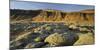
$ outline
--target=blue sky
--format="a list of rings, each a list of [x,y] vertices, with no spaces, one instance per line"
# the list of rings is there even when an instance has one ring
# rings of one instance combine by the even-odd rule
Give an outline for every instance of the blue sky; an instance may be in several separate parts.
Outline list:
[[[65,11],[71,12],[72,11],[78,11],[88,9],[94,9],[96,7],[89,5],[83,5],[69,4],[59,4],[51,3],[53,4],[49,3],[43,3],[33,2],[19,1],[10,1],[10,9],[20,9],[31,10],[44,9],[53,9]]]

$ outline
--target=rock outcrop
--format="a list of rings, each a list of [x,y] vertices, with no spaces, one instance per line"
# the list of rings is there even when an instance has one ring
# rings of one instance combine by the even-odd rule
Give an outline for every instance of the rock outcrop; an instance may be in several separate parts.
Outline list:
[[[93,25],[94,23],[94,10],[85,10],[77,12],[64,12],[57,10],[13,10],[9,11],[11,12],[11,20],[23,20],[27,19],[25,20],[38,21],[64,21],[68,24],[74,23],[72,24],[86,25]]]

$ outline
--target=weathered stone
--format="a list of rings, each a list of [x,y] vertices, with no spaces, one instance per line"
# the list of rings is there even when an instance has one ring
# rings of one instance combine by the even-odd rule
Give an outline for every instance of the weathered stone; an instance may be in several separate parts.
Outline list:
[[[73,44],[76,45],[87,45],[94,44],[94,35],[93,34],[89,32],[89,33],[84,34],[80,34],[79,36],[79,40],[78,40]]]
[[[47,44],[43,42],[39,42],[37,43],[31,43],[27,44],[25,48],[39,48]]]
[[[45,40],[45,42],[48,42],[49,44],[58,46],[61,45],[73,45],[73,44],[78,38],[76,35],[72,34],[63,34],[56,33],[49,35]]]
[[[49,31],[53,29],[49,26],[45,28],[47,29],[45,30],[47,30]]]
[[[71,29],[75,29],[79,28],[75,25],[73,24],[68,26],[70,27],[69,28]]]
[[[89,29],[84,27],[85,28],[79,28],[80,31],[91,31]]]

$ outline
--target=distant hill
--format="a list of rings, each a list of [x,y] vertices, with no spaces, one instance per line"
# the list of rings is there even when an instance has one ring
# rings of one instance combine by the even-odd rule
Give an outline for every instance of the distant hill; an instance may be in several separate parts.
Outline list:
[[[10,14],[11,18],[10,16],[11,20],[11,21],[16,20],[17,21],[18,20],[22,20],[29,19],[31,21],[64,21],[69,24],[70,23],[72,23],[77,24],[75,23],[80,24],[94,24],[94,9],[83,10],[78,12],[64,12],[57,10],[48,9],[44,10],[20,10],[16,9],[12,9],[10,10]]]
[[[93,9],[89,9],[85,10],[82,10],[81,13],[95,13],[95,10]]]

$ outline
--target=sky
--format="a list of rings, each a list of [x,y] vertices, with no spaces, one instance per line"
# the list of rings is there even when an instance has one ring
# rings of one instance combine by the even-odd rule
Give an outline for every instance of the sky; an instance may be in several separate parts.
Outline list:
[[[21,9],[28,10],[32,10],[45,9],[51,9],[64,11],[68,12],[77,11],[89,9],[94,9],[95,7],[91,5],[83,5],[69,4],[61,4],[55,3],[57,4],[53,3],[45,3],[41,2],[40,4],[40,2],[36,2],[24,1],[10,1],[10,9]]]

